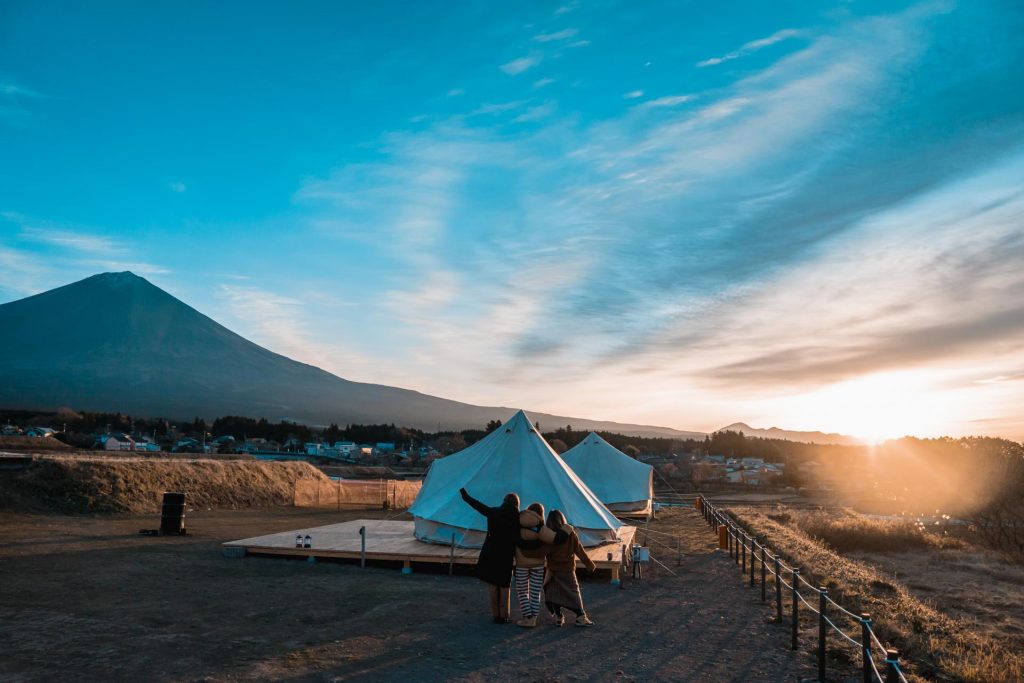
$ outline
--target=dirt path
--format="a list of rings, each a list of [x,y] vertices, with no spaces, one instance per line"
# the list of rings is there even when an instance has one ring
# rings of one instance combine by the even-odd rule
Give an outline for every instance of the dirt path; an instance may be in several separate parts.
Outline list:
[[[193,513],[187,519],[194,536],[183,538],[139,537],[138,528],[155,526],[154,517],[101,518],[0,515],[0,679],[7,681],[97,680],[202,681],[290,680],[307,681],[453,680],[458,681],[789,681],[814,677],[813,654],[788,650],[788,629],[769,622],[771,612],[741,580],[738,570],[714,548],[712,535],[693,511],[678,511],[651,526],[679,537],[684,556],[653,550],[678,576],[656,568],[641,583],[626,579],[623,590],[610,586],[606,575],[583,580],[584,598],[598,626],[588,629],[544,625],[532,630],[489,623],[484,587],[472,578],[417,570],[409,577],[388,566],[363,570],[352,564],[266,558],[224,559],[219,552],[221,541],[373,515],[365,513],[313,512],[285,508],[272,510]]]

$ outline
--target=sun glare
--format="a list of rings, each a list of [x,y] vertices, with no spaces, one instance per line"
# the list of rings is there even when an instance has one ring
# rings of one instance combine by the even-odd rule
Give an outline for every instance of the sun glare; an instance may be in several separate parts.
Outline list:
[[[951,397],[933,387],[935,378],[926,373],[916,372],[874,374],[842,382],[793,399],[790,409],[793,423],[800,423],[809,428],[848,434],[873,443],[907,435],[927,437],[940,435],[952,415]]]

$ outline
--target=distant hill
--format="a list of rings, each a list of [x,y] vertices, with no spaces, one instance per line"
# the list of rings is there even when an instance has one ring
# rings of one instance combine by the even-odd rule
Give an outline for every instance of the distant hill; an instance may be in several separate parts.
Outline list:
[[[864,441],[851,436],[833,433],[826,433],[815,431],[798,431],[786,430],[775,427],[766,429],[754,428],[742,422],[738,422],[716,430],[720,432],[729,431],[742,433],[746,436],[786,440],[805,443],[847,445],[864,445]]]
[[[61,407],[183,419],[235,415],[293,420],[314,425],[357,423],[391,423],[428,430],[482,428],[492,419],[505,420],[515,412],[513,408],[476,406],[394,387],[348,381],[318,368],[289,359],[250,342],[131,272],[106,273],[0,306],[0,407],[43,409]],[[662,427],[600,421],[530,412],[545,430],[571,424],[575,430],[609,431],[638,437],[703,438],[705,434]]]

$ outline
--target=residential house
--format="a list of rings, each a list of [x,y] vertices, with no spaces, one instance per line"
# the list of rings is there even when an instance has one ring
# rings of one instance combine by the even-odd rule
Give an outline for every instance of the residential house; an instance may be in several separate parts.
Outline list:
[[[135,451],[135,441],[130,435],[123,433],[116,434],[104,434],[98,438],[98,442],[104,450],[111,451]]]
[[[342,456],[350,456],[356,449],[356,443],[349,441],[337,441],[333,444],[333,448],[339,452]]]
[[[172,452],[177,453],[185,452],[190,453],[201,452],[203,449],[199,441],[193,438],[183,438],[176,442],[172,448]]]

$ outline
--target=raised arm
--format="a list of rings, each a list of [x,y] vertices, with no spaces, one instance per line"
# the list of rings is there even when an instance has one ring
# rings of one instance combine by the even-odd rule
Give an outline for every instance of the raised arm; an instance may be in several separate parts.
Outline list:
[[[494,511],[494,509],[484,504],[470,495],[465,488],[461,488],[459,492],[464,501],[476,510],[482,515],[489,518]]]
[[[583,563],[586,567],[588,571],[592,572],[596,570],[596,565],[586,552],[582,544],[576,538],[574,553]]]

